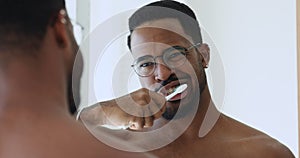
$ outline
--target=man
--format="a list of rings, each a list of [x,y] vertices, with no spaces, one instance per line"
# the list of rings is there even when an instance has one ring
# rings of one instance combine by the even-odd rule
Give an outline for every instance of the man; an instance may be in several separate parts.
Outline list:
[[[0,158],[65,158],[69,157],[76,158],[123,157],[146,157],[145,154],[126,153],[107,146],[96,139],[79,123],[69,114],[67,100],[67,86],[72,78],[72,70],[76,54],[78,47],[74,39],[72,31],[73,27],[66,13],[64,0],[0,0],[0,91]]]
[[[199,157],[206,158],[216,157],[241,158],[239,157],[283,158],[294,157],[288,148],[267,135],[257,130],[247,126],[219,112],[216,108],[211,98],[207,84],[205,70],[208,66],[209,60],[209,48],[202,41],[199,25],[193,12],[190,8],[183,4],[175,1],[166,0],[151,3],[139,9],[130,17],[129,21],[130,35],[128,39],[128,45],[135,60],[132,66],[138,75],[141,83],[144,88],[123,97],[97,104],[81,111],[81,120],[89,127],[93,127],[101,125],[107,125],[127,128],[127,130],[115,131],[110,131],[120,137],[130,142],[138,143],[159,157]],[[164,97],[173,92],[177,86],[187,84],[186,89],[166,102]],[[157,146],[154,145],[166,140],[173,140]],[[162,131],[160,134],[152,135],[155,131]],[[143,135],[139,133],[147,133]]]

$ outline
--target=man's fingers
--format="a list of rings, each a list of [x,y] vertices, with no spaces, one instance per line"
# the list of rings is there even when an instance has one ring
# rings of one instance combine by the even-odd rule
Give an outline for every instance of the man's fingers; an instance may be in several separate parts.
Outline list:
[[[148,117],[144,117],[146,118],[140,117],[135,117],[134,121],[131,121],[129,127],[129,129],[134,130],[142,130],[144,128],[148,128],[153,126],[154,121],[154,117],[152,116]]]
[[[140,130],[144,127],[144,123],[145,121],[143,117],[134,117],[133,121],[131,121],[131,124],[129,128],[133,130]]]
[[[144,128],[148,128],[153,126],[154,117],[152,116],[148,117],[145,117],[144,119],[145,121]]]
[[[153,125],[153,121],[152,116],[153,115],[151,110],[150,109],[151,106],[154,106],[152,105],[150,105],[147,109],[146,108],[143,114],[144,120],[144,126],[142,127],[146,128],[151,127]]]
[[[166,100],[164,96],[155,92],[152,92],[151,90],[150,95],[152,98],[156,106],[151,106],[149,107],[152,112],[154,119],[156,119],[160,118],[165,111],[166,107]]]
[[[166,100],[164,96],[158,93],[151,91],[150,90],[149,94],[152,99],[155,103],[160,109],[166,104]]]
[[[155,119],[161,118],[161,117],[165,110],[165,106],[166,102],[165,97],[162,95],[144,88],[141,89],[136,91],[128,95],[122,97],[116,102],[121,104],[121,106],[120,106],[124,111],[126,113],[129,115],[129,129],[134,130],[141,130],[144,128],[152,127]]]
[[[163,105],[161,108],[160,106],[155,104],[156,105],[150,105],[149,108],[150,113],[151,111],[151,116],[152,116],[154,120],[160,118],[164,112],[166,108],[166,105]]]
[[[154,120],[162,117],[162,116],[166,109],[166,108],[165,104],[162,108],[163,109],[161,109],[153,115]]]

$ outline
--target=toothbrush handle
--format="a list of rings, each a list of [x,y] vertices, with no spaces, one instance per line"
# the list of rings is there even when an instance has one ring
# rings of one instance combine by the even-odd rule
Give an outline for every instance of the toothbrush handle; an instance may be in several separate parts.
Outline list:
[[[177,94],[178,93],[172,93],[164,98],[168,101],[169,100]]]

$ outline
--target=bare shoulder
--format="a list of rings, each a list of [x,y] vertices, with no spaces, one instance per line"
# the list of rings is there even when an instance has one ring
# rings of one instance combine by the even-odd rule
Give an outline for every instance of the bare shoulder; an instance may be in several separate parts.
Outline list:
[[[226,126],[226,128],[224,134],[228,138],[224,141],[231,144],[232,144],[234,148],[239,149],[240,153],[244,157],[251,156],[252,157],[275,158],[294,158],[294,156],[290,150],[287,147],[277,140],[262,132],[258,130],[244,124],[238,121],[224,115],[222,115],[221,118],[221,122],[222,126]]]
[[[261,155],[266,158],[294,158],[294,156],[290,150],[284,145],[278,141],[268,136],[261,136],[261,138],[257,138],[254,142],[251,142],[253,147],[257,149],[259,155]]]
[[[8,122],[7,120],[4,125],[0,118],[0,138],[0,157],[32,157],[33,154],[35,157],[52,158],[63,158],[67,157],[78,158],[86,157],[90,158],[109,157],[151,157],[151,155],[127,152],[118,150],[112,147],[110,147],[95,138],[85,127],[85,126],[77,122],[70,116],[64,114],[62,115],[56,113],[50,116],[40,117],[40,119],[35,119],[39,116],[32,114],[34,119],[20,119],[18,118]],[[1,144],[7,144],[4,146]]]
[[[241,157],[247,157],[252,156],[250,157],[265,158],[294,158],[294,156],[290,150],[284,145],[278,141],[264,134],[261,135],[251,136],[235,140],[232,140],[234,145],[236,149],[240,149],[238,154],[243,156]]]

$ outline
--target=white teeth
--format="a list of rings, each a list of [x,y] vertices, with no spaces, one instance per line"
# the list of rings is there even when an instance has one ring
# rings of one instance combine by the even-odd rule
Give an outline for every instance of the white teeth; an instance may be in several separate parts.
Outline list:
[[[168,88],[167,95],[168,95],[172,93],[173,93],[176,88],[177,87],[173,87],[169,89]]]

